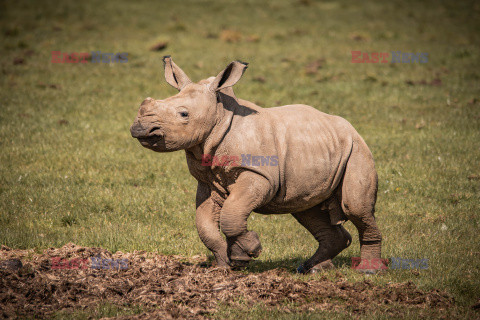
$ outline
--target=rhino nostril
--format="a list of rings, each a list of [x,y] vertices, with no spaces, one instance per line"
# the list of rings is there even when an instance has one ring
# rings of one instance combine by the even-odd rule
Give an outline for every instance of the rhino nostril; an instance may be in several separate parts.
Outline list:
[[[148,136],[154,136],[152,135],[162,136],[162,133],[160,127],[152,127],[148,132]]]

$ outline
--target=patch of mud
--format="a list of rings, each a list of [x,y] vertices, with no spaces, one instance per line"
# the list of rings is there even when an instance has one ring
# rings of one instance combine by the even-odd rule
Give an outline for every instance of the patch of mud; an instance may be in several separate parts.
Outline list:
[[[288,312],[327,310],[360,314],[380,309],[393,316],[398,315],[406,308],[438,309],[443,310],[455,305],[451,296],[437,290],[426,292],[418,290],[413,283],[388,284],[382,287],[373,285],[369,280],[356,283],[348,282],[340,276],[338,280],[332,281],[325,278],[304,281],[281,269],[275,269],[260,273],[247,273],[208,267],[206,256],[196,256],[187,261],[179,256],[168,256],[136,251],[129,253],[117,252],[113,254],[104,249],[77,246],[70,243],[58,249],[52,248],[46,250],[41,254],[36,254],[31,250],[14,250],[4,246],[0,250],[0,317],[33,316],[46,319],[57,311],[83,310],[106,302],[119,306],[142,305],[145,312],[139,315],[122,317],[139,319],[172,318],[203,319],[215,315],[220,305],[243,309],[260,305],[268,309],[277,309]],[[128,268],[92,269],[92,256],[97,263],[99,258],[116,260],[128,259]],[[81,264],[72,264],[74,269],[52,269],[52,261],[60,261],[59,257],[64,261],[88,261],[88,266]]]

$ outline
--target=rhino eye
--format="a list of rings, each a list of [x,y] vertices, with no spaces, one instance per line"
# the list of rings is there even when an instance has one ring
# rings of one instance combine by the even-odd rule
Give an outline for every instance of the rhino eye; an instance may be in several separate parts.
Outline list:
[[[186,111],[183,111],[179,112],[179,113],[182,118],[187,118],[188,116],[188,112]]]

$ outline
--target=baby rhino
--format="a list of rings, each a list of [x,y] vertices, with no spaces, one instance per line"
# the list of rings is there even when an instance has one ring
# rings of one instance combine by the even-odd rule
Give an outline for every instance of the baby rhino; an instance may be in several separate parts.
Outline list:
[[[359,231],[361,255],[360,269],[366,272],[373,271],[364,260],[381,261],[381,235],[374,218],[377,187],[377,176],[372,155],[365,142],[349,122],[340,117],[326,114],[306,105],[292,105],[270,108],[262,108],[251,102],[237,98],[232,89],[247,68],[247,64],[239,61],[232,62],[216,76],[194,84],[169,56],[165,56],[164,61],[166,82],[179,90],[178,94],[163,100],[145,98],[129,131],[143,146],[157,152],[185,150],[189,170],[198,182],[196,197],[196,225],[201,240],[214,255],[218,266],[243,267],[253,258],[258,257],[262,249],[257,232],[247,230],[247,220],[252,211],[263,214],[290,214],[312,234],[320,245],[315,254],[298,268],[298,272],[305,273],[333,267],[331,259],[350,245],[352,238],[341,224],[349,219]]]

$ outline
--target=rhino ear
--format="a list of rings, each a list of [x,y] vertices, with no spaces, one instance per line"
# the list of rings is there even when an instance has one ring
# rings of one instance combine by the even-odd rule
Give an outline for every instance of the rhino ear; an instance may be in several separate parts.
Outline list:
[[[244,62],[238,61],[234,61],[227,66],[223,71],[218,74],[210,85],[210,90],[214,91],[218,91],[224,88],[230,87],[237,83],[240,79],[247,68],[249,64]]]
[[[165,71],[165,78],[168,83],[180,91],[182,89],[188,84],[192,82],[181,68],[176,65],[173,61],[170,56],[164,56],[163,59]]]

